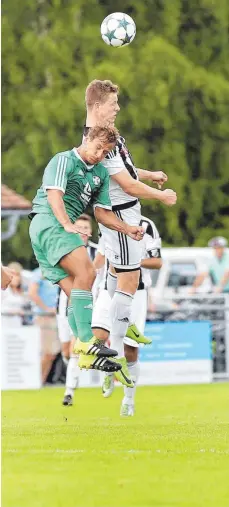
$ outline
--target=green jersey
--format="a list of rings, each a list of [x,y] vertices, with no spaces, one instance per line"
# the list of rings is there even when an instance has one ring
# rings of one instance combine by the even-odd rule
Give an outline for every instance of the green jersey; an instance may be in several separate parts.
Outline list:
[[[48,189],[60,189],[64,194],[63,198],[66,211],[71,221],[74,222],[84,211],[90,203],[95,207],[97,206],[108,209],[112,209],[109,194],[109,176],[106,168],[101,163],[91,166],[87,165],[81,158],[75,147],[74,149],[56,154],[50,161],[45,169],[41,186],[38,190],[33,202],[32,213],[54,214],[48,202],[47,193]]]

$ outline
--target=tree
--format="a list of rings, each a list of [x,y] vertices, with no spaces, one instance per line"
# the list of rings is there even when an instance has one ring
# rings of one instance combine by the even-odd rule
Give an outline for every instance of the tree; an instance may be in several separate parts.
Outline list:
[[[122,108],[117,125],[124,136],[128,134],[128,143],[137,166],[145,168],[162,169],[169,174],[169,185],[178,192],[178,204],[173,210],[151,202],[144,203],[143,211],[156,221],[165,245],[204,245],[211,235],[217,233],[227,236],[228,224],[228,141],[229,93],[227,57],[228,51],[228,5],[226,0],[201,0],[190,3],[185,0],[170,2],[163,0],[139,2],[135,0],[117,1],[115,8],[133,15],[137,26],[137,36],[130,46],[119,50],[106,46],[100,37],[99,30],[102,19],[114,9],[112,1],[80,0],[24,0],[16,3],[12,0],[4,0],[2,10],[3,52],[3,122],[2,151],[3,181],[31,200],[40,184],[44,168],[53,154],[80,143],[85,115],[84,104],[84,90],[90,80],[110,78],[121,86],[120,101]],[[21,260],[29,262],[31,254],[27,230],[28,224],[24,220],[14,241],[3,243],[3,256],[17,257],[23,240],[23,251],[20,255]]]

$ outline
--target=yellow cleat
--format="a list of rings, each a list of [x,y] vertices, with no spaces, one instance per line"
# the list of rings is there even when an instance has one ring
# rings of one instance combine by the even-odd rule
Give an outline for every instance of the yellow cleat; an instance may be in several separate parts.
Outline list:
[[[98,357],[112,357],[117,355],[117,351],[116,351],[105,346],[103,342],[99,340],[95,337],[93,337],[87,342],[82,342],[78,337],[74,346],[73,352],[77,355],[80,353],[97,356]]]
[[[127,362],[125,357],[121,357],[123,358],[113,358],[113,361],[118,363],[121,365],[121,369],[120,370],[115,372],[114,375],[116,379],[124,385],[132,388],[134,387],[134,385],[131,379],[129,371],[127,366]]]
[[[128,327],[126,334],[127,337],[130,338],[140,344],[150,344],[152,343],[152,339],[145,337],[138,329],[135,324],[133,324]]]

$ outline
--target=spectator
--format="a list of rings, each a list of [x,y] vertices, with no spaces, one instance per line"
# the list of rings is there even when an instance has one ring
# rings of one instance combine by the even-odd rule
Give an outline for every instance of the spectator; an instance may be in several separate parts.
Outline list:
[[[197,276],[190,291],[191,294],[195,293],[196,289],[201,285],[207,276],[210,276],[214,286],[214,293],[229,293],[229,254],[226,250],[227,244],[227,240],[222,237],[216,237],[209,240],[208,246],[214,248],[214,258],[208,270],[201,273]]]
[[[3,324],[7,326],[19,326],[23,323],[22,319],[24,311],[24,308],[28,301],[28,299],[23,288],[22,279],[22,268],[21,264],[16,262],[11,262],[6,269],[8,273],[14,273],[10,282],[7,289],[2,293],[2,302],[1,311],[3,315]]]
[[[11,268],[5,266],[1,266],[1,289],[4,290],[8,287],[13,278],[13,277],[16,273],[13,269],[9,269]]]
[[[36,315],[35,323],[40,327],[41,335],[41,349],[42,357],[41,361],[42,379],[43,385],[47,378],[53,362],[60,349],[60,343],[57,336],[56,317],[56,309],[58,289],[57,286],[52,285],[49,281],[43,278],[41,270],[39,269],[34,270],[29,289],[29,295],[35,306],[34,311]]]

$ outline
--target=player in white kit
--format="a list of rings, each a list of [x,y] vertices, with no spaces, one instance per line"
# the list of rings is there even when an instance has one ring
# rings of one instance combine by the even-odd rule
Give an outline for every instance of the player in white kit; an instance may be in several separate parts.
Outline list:
[[[74,391],[78,385],[79,378],[78,357],[73,351],[75,340],[73,336],[69,325],[67,316],[68,298],[64,291],[60,289],[57,306],[57,318],[58,334],[61,345],[63,360],[67,367],[66,378],[66,388],[63,401],[63,405],[72,405]],[[94,260],[96,253],[97,245],[88,240],[92,233],[92,225],[91,218],[88,214],[83,214],[76,221],[80,235],[86,246],[88,254],[92,261]]]
[[[151,285],[151,279],[150,270],[155,269],[160,269],[162,264],[161,255],[161,239],[154,222],[145,217],[141,216],[140,225],[143,226],[146,232],[141,243],[142,251],[142,256],[139,285],[133,299],[132,309],[130,318],[130,322],[135,323],[140,332],[144,333],[145,324],[147,312],[147,290]],[[130,375],[135,387],[133,388],[124,387],[124,397],[122,401],[120,414],[123,416],[130,416],[134,415],[134,401],[137,382],[139,374],[138,351],[139,346],[137,342],[126,336],[124,339],[124,350]],[[92,328],[100,329],[104,340],[108,339],[111,327],[110,315],[111,301],[107,287],[108,271],[106,268],[103,280],[101,284],[99,294],[94,306],[92,322]],[[97,253],[95,260],[95,265],[100,266],[104,264],[107,268],[107,261],[105,257],[105,249],[103,237],[99,241]],[[103,394],[105,398],[109,397],[112,393],[114,388],[114,375],[105,374],[103,385]]]
[[[141,257],[141,245],[122,234],[101,226],[101,230],[105,243],[105,254],[109,261],[109,270],[107,284],[108,290],[112,299],[111,310],[111,325],[110,340],[112,348],[118,351],[118,358],[124,357],[124,347],[123,340],[128,331],[128,336],[143,343],[143,335],[135,328],[129,327],[133,297],[139,284]],[[114,150],[109,153],[103,162],[110,175],[110,197],[112,205],[112,209],[120,219],[131,225],[139,225],[141,217],[141,207],[138,198],[155,199],[169,206],[176,204],[176,194],[173,190],[167,189],[163,191],[151,187],[139,181],[139,179],[148,180],[155,183],[160,187],[167,181],[167,177],[162,171],[156,172],[146,171],[135,167],[130,154],[126,146],[124,138],[120,136]],[[96,125],[114,125],[117,114],[120,109],[118,102],[118,86],[109,81],[93,80],[86,89],[86,103],[87,111],[86,126],[84,130],[84,134],[88,133],[88,129]],[[93,330],[97,338],[102,338],[99,329]]]

